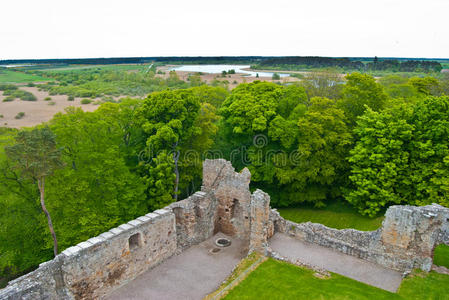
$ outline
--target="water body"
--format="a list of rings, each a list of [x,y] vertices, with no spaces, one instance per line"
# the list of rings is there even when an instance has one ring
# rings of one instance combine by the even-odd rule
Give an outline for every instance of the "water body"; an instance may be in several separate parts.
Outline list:
[[[235,70],[236,73],[243,73],[249,76],[257,77],[256,76],[258,73],[259,77],[272,77],[275,72],[260,72],[245,70],[243,69],[249,69],[251,65],[181,65],[183,66],[174,67],[169,70],[181,71],[194,72],[211,73],[216,74],[220,74],[224,71]],[[277,73],[282,77],[287,77],[291,74],[281,73]]]

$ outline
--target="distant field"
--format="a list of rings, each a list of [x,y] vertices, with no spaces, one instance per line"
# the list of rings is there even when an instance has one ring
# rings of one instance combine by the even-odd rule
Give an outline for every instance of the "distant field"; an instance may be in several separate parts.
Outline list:
[[[17,71],[9,70],[1,68],[0,69],[0,83],[22,83],[35,82],[52,81],[52,79],[51,79],[44,77],[25,73]]]
[[[400,286],[398,293],[391,293],[337,274],[333,274],[330,278],[322,279],[314,276],[314,271],[286,263],[270,259],[263,263],[225,297],[225,299],[318,299],[400,299],[449,299],[448,292],[449,280],[449,276],[432,272],[428,274],[421,272],[417,272],[405,279]]]
[[[375,218],[371,218],[360,215],[355,209],[348,204],[343,202],[336,202],[330,204],[324,208],[319,209],[310,207],[286,208],[280,208],[278,210],[282,217],[297,223],[308,222],[320,223],[329,227],[339,229],[352,228],[364,231],[370,231],[380,228],[384,217],[380,216]]]
[[[55,71],[60,72],[70,72],[78,70],[94,69],[109,70],[122,71],[139,70],[143,70],[149,67],[151,65],[146,65],[138,64],[140,65],[132,64],[126,64],[124,65],[76,65],[54,66],[47,66],[40,68],[33,67],[33,70],[37,70],[45,72],[51,72]]]

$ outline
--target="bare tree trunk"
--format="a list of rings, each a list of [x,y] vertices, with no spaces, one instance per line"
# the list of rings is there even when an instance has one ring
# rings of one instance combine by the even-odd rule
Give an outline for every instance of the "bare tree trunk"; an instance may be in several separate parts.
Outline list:
[[[47,209],[46,208],[44,199],[45,191],[45,177],[40,178],[42,179],[38,179],[38,185],[40,193],[40,201],[42,209],[47,217],[48,223],[49,228],[54,242],[54,255],[55,257],[58,253],[58,249],[57,240],[50,215]]]
[[[180,151],[178,150],[176,150],[177,143],[173,145],[173,156],[175,167],[175,176],[176,174],[175,182],[174,193],[173,198],[175,201],[176,202],[178,198],[178,194],[179,178],[178,161],[179,161]]]

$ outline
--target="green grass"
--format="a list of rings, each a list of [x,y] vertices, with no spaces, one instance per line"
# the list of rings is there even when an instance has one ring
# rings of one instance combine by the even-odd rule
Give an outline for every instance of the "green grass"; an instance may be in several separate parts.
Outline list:
[[[225,299],[361,299],[394,299],[398,297],[395,294],[370,286],[336,274],[332,274],[331,278],[321,279],[314,276],[314,271],[271,259],[269,259],[261,265],[254,271],[242,282],[229,293]]]
[[[437,246],[434,251],[434,264],[439,266],[443,266],[447,268],[449,268],[449,246],[447,245],[442,245],[444,244]]]
[[[348,204],[343,202],[335,202],[329,204],[324,208],[303,207],[293,208],[280,208],[278,210],[282,217],[297,223],[308,222],[320,223],[329,227],[339,229],[352,228],[364,231],[370,231],[380,228],[384,217],[380,216],[373,218],[360,215],[355,209]]]
[[[449,276],[432,272],[428,274],[418,272],[403,281],[398,293],[391,293],[339,275],[334,273],[330,278],[320,279],[313,275],[314,271],[290,264],[270,259],[263,263],[225,297],[225,299],[345,299],[355,299],[359,300],[370,299],[449,299]]]
[[[426,273],[421,271],[416,271],[411,275],[403,280],[398,292],[400,299],[421,299],[438,300],[449,299],[449,275],[440,274],[435,272]]]
[[[47,78],[40,76],[31,74],[27,74],[23,72],[11,70],[0,68],[0,83],[25,83],[34,82],[51,81],[52,79]]]

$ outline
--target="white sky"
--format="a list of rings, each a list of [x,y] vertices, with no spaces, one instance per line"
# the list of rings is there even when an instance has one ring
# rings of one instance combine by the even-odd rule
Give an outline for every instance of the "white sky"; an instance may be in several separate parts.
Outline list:
[[[149,0],[0,0],[0,59],[41,58],[65,58],[145,56],[281,55],[356,56],[420,57],[434,57],[449,58],[449,0],[305,0],[161,0],[157,1]]]

